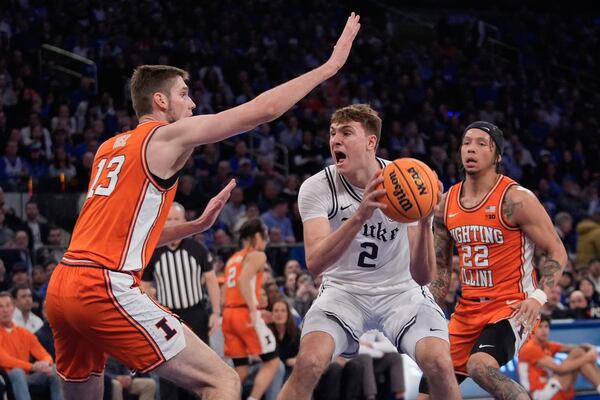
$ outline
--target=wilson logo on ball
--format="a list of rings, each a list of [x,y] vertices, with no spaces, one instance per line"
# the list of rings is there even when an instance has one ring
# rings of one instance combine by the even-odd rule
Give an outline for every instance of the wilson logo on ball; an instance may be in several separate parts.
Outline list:
[[[394,186],[393,194],[404,211],[410,210],[413,206],[409,199],[408,199],[406,194],[404,190],[400,184],[395,170],[393,170],[389,175],[391,182]]]

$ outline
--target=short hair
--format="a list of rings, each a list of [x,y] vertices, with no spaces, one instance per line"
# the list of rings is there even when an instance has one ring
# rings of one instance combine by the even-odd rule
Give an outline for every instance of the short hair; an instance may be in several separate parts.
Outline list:
[[[550,316],[548,315],[542,314],[540,317],[540,325],[543,322],[547,322],[550,327],[551,325],[551,321],[552,321]]]
[[[264,225],[259,218],[252,218],[245,222],[240,228],[239,232],[239,236],[240,240],[246,240],[252,238],[256,233],[260,233],[264,237],[266,237],[267,233]]]
[[[567,212],[560,212],[556,214],[555,219],[555,223],[558,224],[563,223],[561,222],[573,221],[573,217]]]
[[[186,80],[190,79],[187,71],[175,67],[164,65],[142,65],[135,69],[131,78],[130,88],[133,107],[138,118],[144,115],[151,114],[152,110],[153,94],[160,91],[169,97],[169,90],[173,79],[179,76]]]
[[[24,284],[20,284],[15,286],[11,289],[11,294],[14,299],[16,299],[19,291],[21,290],[25,290],[26,289],[31,291],[31,289],[28,285]]]
[[[367,104],[353,104],[336,110],[331,117],[330,123],[340,123],[353,121],[361,123],[362,126],[367,133],[368,134],[377,136],[377,147],[379,144],[381,133],[382,121],[378,113]]]
[[[12,297],[10,293],[7,291],[0,291],[0,298],[7,298],[11,299],[12,302]]]

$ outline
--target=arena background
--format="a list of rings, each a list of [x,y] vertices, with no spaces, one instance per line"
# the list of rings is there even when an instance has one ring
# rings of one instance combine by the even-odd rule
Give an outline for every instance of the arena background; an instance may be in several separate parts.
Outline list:
[[[0,6],[0,177],[4,221],[0,219],[0,255],[7,273],[0,272],[0,289],[10,289],[13,265],[26,264],[33,290],[40,292],[67,243],[88,186],[92,156],[102,141],[136,125],[127,82],[134,67],[141,64],[171,64],[190,71],[190,93],[197,106],[194,114],[218,112],[251,99],[265,90],[324,62],[350,10],[360,13],[362,27],[346,66],[337,76],[318,87],[280,119],[219,144],[199,147],[183,172],[176,200],[186,207],[188,219],[198,215],[209,200],[232,176],[244,191],[239,204],[266,214],[281,197],[285,200],[290,232],[272,229],[268,257],[277,283],[284,292],[283,268],[288,260],[296,259],[304,266],[301,223],[295,201],[300,182],[330,162],[328,147],[328,117],[335,108],[352,103],[368,103],[381,113],[384,122],[379,155],[391,159],[408,156],[420,158],[435,170],[446,188],[460,180],[459,151],[461,133],[468,123],[481,118],[501,126],[507,142],[502,164],[505,173],[536,193],[553,220],[570,256],[556,308],[543,311],[560,319],[553,324],[552,338],[571,343],[600,343],[600,235],[600,205],[598,196],[600,173],[600,80],[598,72],[600,14],[594,5],[582,2],[541,2],[509,1],[494,5],[471,1],[368,1],[336,2],[309,0],[257,1],[72,1],[4,0]],[[195,237],[215,253],[217,272],[236,245],[234,223],[220,220],[211,230]],[[38,205],[43,232],[60,227],[60,237],[49,242],[47,236],[34,237],[27,222],[27,204],[31,199]],[[570,310],[568,296],[585,277],[595,284],[584,308]],[[416,393],[419,371],[406,360],[407,399]],[[469,381],[460,387],[465,397],[486,397],[484,393]],[[591,383],[578,380],[578,398],[594,398]],[[510,362],[504,372],[515,378],[515,364]]]

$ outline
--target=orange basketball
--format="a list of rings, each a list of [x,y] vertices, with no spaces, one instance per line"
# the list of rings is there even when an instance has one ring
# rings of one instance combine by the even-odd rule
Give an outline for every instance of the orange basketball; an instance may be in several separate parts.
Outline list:
[[[383,183],[383,188],[386,192],[384,196],[377,200],[388,205],[383,212],[389,217],[400,222],[413,222],[431,213],[438,200],[438,176],[427,165],[420,161],[412,158],[400,158],[386,165],[382,171]]]

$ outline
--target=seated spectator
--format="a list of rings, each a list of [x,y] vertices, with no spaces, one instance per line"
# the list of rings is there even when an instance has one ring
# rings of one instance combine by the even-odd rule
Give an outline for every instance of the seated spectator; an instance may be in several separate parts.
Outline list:
[[[298,277],[296,281],[296,289],[294,303],[294,307],[299,313],[303,317],[304,317],[312,304],[314,300],[318,295],[318,290],[310,274],[306,273],[301,273]]]
[[[364,370],[362,383],[364,399],[369,400],[375,400],[377,397],[377,385],[376,376],[382,373],[388,373],[390,382],[390,389],[395,399],[404,399],[405,388],[404,381],[402,356],[398,352],[394,345],[380,332],[375,330],[365,332],[360,338],[359,347],[359,354],[356,358],[362,363]]]
[[[16,399],[30,399],[30,393],[43,393],[49,389],[51,400],[61,400],[62,396],[60,382],[53,365],[53,360],[34,335],[27,330],[13,323],[14,304],[10,294],[6,292],[0,292],[0,368],[7,370]],[[33,357],[36,361],[32,363],[29,360]]]
[[[29,166],[26,160],[18,155],[18,143],[15,141],[10,141],[6,143],[4,156],[0,156],[0,182],[7,187],[18,190],[21,186],[23,179],[27,178],[29,171]]]
[[[286,379],[290,375],[291,371],[294,366],[299,349],[300,341],[300,331],[293,319],[289,303],[280,298],[271,305],[271,315],[272,321],[269,326],[273,333],[277,342],[279,357],[285,366],[286,372]]]
[[[132,376],[131,371],[110,356],[106,365],[105,375],[111,378],[112,388],[112,400],[123,400],[124,396],[124,393],[130,393],[134,395],[137,395],[139,400],[154,400],[156,389],[156,383],[153,378],[145,377]]]
[[[6,268],[4,263],[2,259],[0,259],[0,291],[5,291],[9,289],[10,287],[10,283],[8,279]]]
[[[15,307],[13,319],[14,323],[26,329],[32,333],[34,333],[43,326],[43,321],[36,315],[32,311],[34,305],[33,300],[32,292],[29,286],[23,285],[18,285],[13,288],[12,293]]]
[[[15,234],[13,230],[9,228],[6,224],[6,217],[4,209],[0,207],[0,247],[6,246],[10,246],[14,240]]]
[[[585,296],[582,292],[578,290],[574,290],[569,296],[569,309],[568,316],[571,318],[580,319],[584,319],[589,318],[589,306],[587,300]]]
[[[577,224],[576,229],[578,235],[578,239],[576,249],[576,265],[582,265],[586,264],[592,259],[600,259],[600,211],[597,211],[589,218],[582,221]]]
[[[561,287],[557,285],[552,288],[551,293],[548,297],[547,302],[543,305],[541,310],[541,314],[549,316],[552,318],[560,318],[568,308],[561,302],[562,292]]]
[[[58,226],[53,226],[48,229],[46,238],[46,244],[36,251],[36,262],[40,264],[45,265],[50,262],[59,262],[64,254],[65,250],[63,242],[63,232]]]
[[[225,205],[222,210],[219,216],[220,222],[231,232],[233,232],[233,228],[237,221],[243,217],[246,212],[246,206],[244,203],[244,193],[242,187],[235,187],[232,191],[229,201]]]
[[[600,295],[596,290],[593,282],[588,278],[582,278],[577,285],[577,289],[583,293],[587,301],[589,307],[591,308],[600,306]]]
[[[573,254],[575,250],[574,243],[575,243],[574,238],[572,234],[573,228],[573,217],[569,213],[565,212],[558,212],[554,218],[554,227],[558,235],[566,249],[568,254]]]
[[[296,241],[292,228],[291,221],[287,215],[288,209],[288,203],[282,198],[277,198],[274,202],[269,210],[261,215],[261,218],[265,225],[270,229],[275,226],[279,228],[284,241],[292,243]]]
[[[590,344],[572,345],[555,342],[549,340],[551,321],[549,317],[542,315],[540,324],[531,337],[524,345],[519,353],[519,377],[521,383],[534,399],[574,399],[574,384],[579,374],[586,378],[595,387],[597,392],[600,393],[600,370],[596,364],[598,354],[595,346]],[[559,352],[565,352],[569,355],[561,364],[557,363],[553,356]]]
[[[36,293],[39,298],[44,299],[40,294],[41,289],[47,282],[47,277],[45,269],[42,265],[37,264],[32,267],[31,290],[32,288],[32,293]]]
[[[363,368],[362,364],[355,359],[348,359],[341,357],[337,357],[329,366],[327,370],[322,375],[313,393],[313,400],[358,400],[362,398],[362,384]]]
[[[595,259],[591,259],[588,265],[589,278],[591,279],[595,286],[596,291],[600,293],[600,259],[599,259],[593,258]]]
[[[273,267],[276,275],[281,276],[283,272],[283,267],[286,261],[290,259],[290,249],[283,238],[280,228],[278,226],[274,226],[268,229],[269,237],[269,245],[265,251],[268,261]]]

